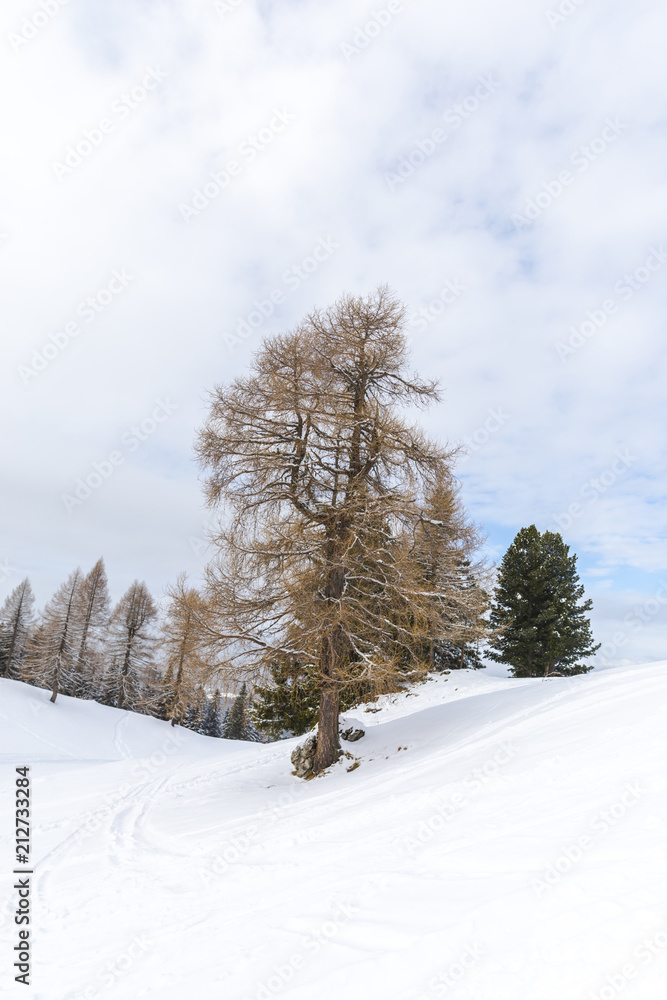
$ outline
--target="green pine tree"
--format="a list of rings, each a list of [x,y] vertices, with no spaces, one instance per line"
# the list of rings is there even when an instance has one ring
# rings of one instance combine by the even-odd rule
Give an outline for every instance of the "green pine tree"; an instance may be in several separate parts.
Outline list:
[[[587,672],[593,668],[576,662],[582,658],[593,655],[600,646],[594,644],[587,613],[592,607],[591,599],[579,604],[584,594],[584,587],[580,584],[576,566],[577,555],[571,555],[560,534],[547,531],[541,534],[534,525],[521,529],[503,558],[491,614],[491,626],[500,631],[488,655],[494,661],[510,665],[514,677],[569,675]]]
[[[244,682],[238,695],[233,702],[226,724],[223,734],[223,738],[233,740],[243,740],[244,736],[246,720],[246,684]]]
[[[181,724],[184,727],[189,729],[194,732],[201,733],[205,707],[205,696],[202,688],[198,687],[191,694],[184,712]]]
[[[222,734],[221,703],[220,694],[217,690],[212,698],[207,698],[205,705],[202,719],[201,734],[215,738],[220,738]]]
[[[261,737],[252,722],[249,714],[250,706],[250,700],[247,693],[246,683],[244,682],[229,711],[225,713],[222,725],[222,738],[227,739],[257,742],[261,742]]]
[[[270,683],[255,688],[255,699],[253,709],[253,720],[259,730],[276,739],[292,735],[301,735],[311,730],[317,723],[319,703],[319,691],[315,682],[303,668],[299,661],[291,657],[286,656],[273,662],[270,668]]]
[[[253,702],[250,715],[259,732],[273,739],[281,739],[305,734],[314,728],[318,722],[319,692],[316,680],[300,660],[288,655],[273,658],[269,665],[269,683],[256,686],[253,691]],[[368,683],[360,679],[357,683],[351,682],[340,690],[340,708],[344,713],[363,701],[374,699],[375,693]],[[396,683],[391,690],[401,690],[400,686]],[[354,680],[354,672],[350,669],[350,675]]]

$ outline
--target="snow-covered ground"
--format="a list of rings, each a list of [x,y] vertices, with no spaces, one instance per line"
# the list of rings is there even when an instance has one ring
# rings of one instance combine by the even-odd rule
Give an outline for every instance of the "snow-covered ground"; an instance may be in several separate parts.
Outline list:
[[[288,758],[297,740],[263,746],[212,740],[145,718],[64,697],[51,706],[47,692],[0,680],[1,988],[33,1000],[188,1000],[357,1000],[435,1000],[439,997],[482,1000],[664,1000],[667,989],[667,664],[652,664],[564,679],[517,681],[483,672],[453,672],[406,693],[349,713],[368,730],[331,773],[305,783],[292,776]],[[14,767],[32,765],[34,874],[33,986],[14,985],[9,967],[14,943],[13,834]]]

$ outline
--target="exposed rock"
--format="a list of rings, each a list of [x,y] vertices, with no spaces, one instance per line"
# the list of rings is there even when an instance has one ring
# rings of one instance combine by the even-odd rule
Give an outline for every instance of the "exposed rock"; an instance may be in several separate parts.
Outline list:
[[[304,778],[312,775],[313,766],[317,743],[317,734],[313,734],[307,739],[303,745],[297,746],[291,755],[291,762],[294,768],[294,775]]]
[[[353,727],[341,732],[342,739],[348,742],[355,742],[359,740],[366,735],[364,729],[358,729]]]

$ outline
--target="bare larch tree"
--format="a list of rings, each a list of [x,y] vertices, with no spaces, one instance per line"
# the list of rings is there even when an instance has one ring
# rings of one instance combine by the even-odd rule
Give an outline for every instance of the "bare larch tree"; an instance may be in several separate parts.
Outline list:
[[[366,299],[347,295],[326,310],[313,312],[294,331],[266,339],[253,358],[250,373],[212,391],[210,412],[197,442],[209,506],[220,509],[220,528],[214,539],[219,555],[208,568],[199,620],[201,634],[215,649],[229,677],[252,679],[276,653],[291,655],[308,664],[320,691],[315,773],[331,765],[340,754],[338,723],[340,691],[345,684],[369,683],[380,691],[398,676],[416,676],[428,667],[421,654],[441,625],[447,580],[426,578],[414,538],[423,517],[425,499],[449,474],[453,452],[434,442],[404,417],[404,409],[424,406],[438,399],[436,384],[409,372],[403,308],[385,286]]]
[[[83,574],[78,567],[58,589],[41,613],[37,627],[30,637],[26,649],[26,676],[31,682],[51,689],[51,702],[55,702],[59,693],[74,694],[77,686],[76,675],[76,653],[80,639],[81,611],[80,599]]]
[[[27,578],[12,591],[0,611],[0,677],[19,679],[21,675],[21,666],[29,633],[32,626],[34,614],[34,597],[29,580]]]
[[[106,682],[115,690],[115,707],[136,708],[142,697],[142,672],[151,664],[155,641],[153,626],[159,612],[145,583],[135,580],[116,606],[111,619],[109,648],[112,656],[111,670]]]
[[[185,576],[181,574],[173,587],[168,590],[169,602],[161,630],[161,645],[166,667],[161,716],[171,721],[172,726],[182,722],[189,705],[194,699],[197,688],[203,685],[209,672],[207,665],[202,658],[198,638],[198,613],[201,603],[200,595],[195,588],[188,587]]]
[[[91,697],[93,693],[94,675],[95,668],[100,668],[99,655],[101,641],[109,624],[110,614],[110,602],[106,572],[103,559],[101,557],[82,581],[79,597],[80,611],[80,633],[75,670],[77,689],[74,693],[80,697]]]

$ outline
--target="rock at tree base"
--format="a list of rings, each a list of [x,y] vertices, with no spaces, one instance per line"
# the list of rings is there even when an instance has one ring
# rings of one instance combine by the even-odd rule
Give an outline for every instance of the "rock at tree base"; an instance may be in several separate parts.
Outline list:
[[[295,770],[294,773],[299,777],[305,777],[312,772],[317,743],[317,734],[314,734],[307,739],[303,745],[297,746],[291,755],[291,762]]]

